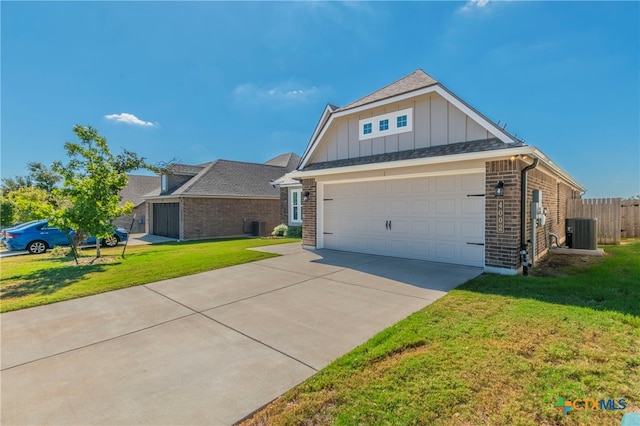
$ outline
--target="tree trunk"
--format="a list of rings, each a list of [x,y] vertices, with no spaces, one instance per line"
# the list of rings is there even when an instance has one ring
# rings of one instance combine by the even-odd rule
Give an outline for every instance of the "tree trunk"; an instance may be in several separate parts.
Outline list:
[[[99,239],[96,238],[96,258],[100,258],[101,256],[100,250],[101,246]]]

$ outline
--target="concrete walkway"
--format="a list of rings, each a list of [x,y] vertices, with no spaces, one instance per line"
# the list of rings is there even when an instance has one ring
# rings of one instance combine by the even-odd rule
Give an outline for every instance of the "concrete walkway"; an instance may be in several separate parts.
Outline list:
[[[336,358],[368,340],[378,332],[444,295],[448,290],[481,273],[482,269],[333,251],[303,251],[299,243],[259,248],[284,255],[252,263],[0,315],[2,336],[1,377],[1,424],[64,424],[231,425],[315,373]]]

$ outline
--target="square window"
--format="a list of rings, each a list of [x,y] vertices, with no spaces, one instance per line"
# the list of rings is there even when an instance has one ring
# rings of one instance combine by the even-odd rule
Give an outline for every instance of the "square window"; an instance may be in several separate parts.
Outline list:
[[[381,131],[385,131],[389,129],[389,120],[387,119],[383,119],[385,120],[380,120],[379,125],[379,130]]]
[[[407,115],[397,116],[397,128],[406,127],[407,125]]]
[[[372,123],[365,123],[363,127],[363,134],[371,134],[372,132]]]

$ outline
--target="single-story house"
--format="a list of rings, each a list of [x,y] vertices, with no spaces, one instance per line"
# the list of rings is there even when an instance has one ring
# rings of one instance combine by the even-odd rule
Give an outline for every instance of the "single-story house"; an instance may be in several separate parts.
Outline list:
[[[486,271],[513,274],[522,269],[521,250],[528,249],[529,256],[524,265],[543,255],[550,246],[550,233],[556,234],[562,244],[565,238],[564,223],[568,198],[580,198],[585,188],[535,146],[529,146],[486,117],[422,70],[417,71],[343,107],[326,105],[296,171],[287,175],[289,185],[282,185],[283,200],[291,204],[291,194],[299,190],[303,219],[303,244],[309,248],[324,248],[483,267]],[[540,201],[536,206],[536,219],[531,219],[530,210],[534,197]],[[290,205],[281,209],[290,211]]]
[[[262,164],[225,160],[219,160],[198,165],[173,164],[169,168],[170,174],[160,176],[160,186],[155,190],[145,195],[148,218],[146,232],[151,234],[186,240],[246,235],[253,232],[253,222],[262,223],[261,231],[263,235],[279,224],[279,190],[269,183],[295,168],[301,158],[292,152],[278,156]]]
[[[131,233],[141,233],[145,232],[146,218],[146,206],[143,196],[148,193],[160,187],[160,176],[128,175],[128,186],[119,192],[122,206],[125,202],[130,202],[134,204],[134,209],[130,215],[122,216],[113,222],[116,226],[120,226],[128,230],[131,228]]]

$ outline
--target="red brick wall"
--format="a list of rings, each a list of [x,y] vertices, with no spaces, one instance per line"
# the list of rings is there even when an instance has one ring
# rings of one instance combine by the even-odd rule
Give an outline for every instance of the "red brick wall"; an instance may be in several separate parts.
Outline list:
[[[269,234],[280,222],[279,212],[280,206],[280,199],[224,199],[202,198],[183,198],[183,221],[184,239],[198,239],[228,236],[237,236],[252,233],[252,221],[266,222]]]
[[[303,245],[307,246],[316,247],[316,228],[317,224],[316,220],[317,202],[317,187],[315,179],[303,179],[302,184],[303,202],[302,200],[303,223],[302,233],[303,241]],[[308,199],[304,202],[304,193],[308,191],[309,193]]]
[[[536,258],[538,258],[546,252],[551,246],[552,241],[549,237],[549,233],[556,233],[559,237],[560,243],[564,242],[566,236],[565,231],[564,223],[566,216],[567,200],[571,198],[580,198],[578,191],[574,190],[566,184],[549,175],[538,169],[531,169],[527,175],[528,182],[527,207],[527,217],[526,236],[527,240],[531,240],[532,234],[533,222],[530,218],[530,204],[533,200],[533,190],[538,189],[542,191],[542,208],[546,207],[548,210],[545,226],[536,226]]]
[[[519,161],[503,160],[485,162],[486,183],[485,194],[485,265],[494,267],[512,269],[517,269],[520,262],[519,254],[520,248],[520,187],[521,165]],[[498,200],[504,201],[504,233],[497,233],[498,224],[497,222],[498,216],[497,212]],[[504,196],[498,198],[495,194],[495,188],[499,181],[504,181]]]

